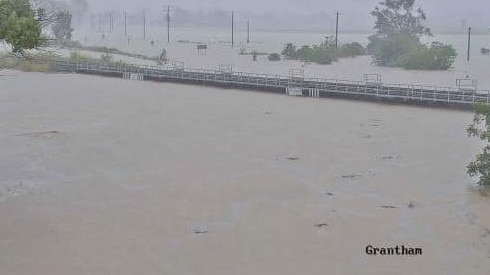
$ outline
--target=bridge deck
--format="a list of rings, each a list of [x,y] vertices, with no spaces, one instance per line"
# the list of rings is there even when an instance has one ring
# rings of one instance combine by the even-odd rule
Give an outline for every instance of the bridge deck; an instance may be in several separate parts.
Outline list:
[[[351,81],[317,78],[292,77],[276,75],[239,72],[225,72],[217,70],[197,69],[185,69],[162,66],[124,66],[108,65],[80,62],[59,62],[55,63],[55,70],[62,72],[71,72],[102,75],[118,77],[126,77],[133,74],[138,75],[137,80],[151,80],[171,82],[181,82],[233,88],[269,91],[286,94],[291,90],[300,91],[303,96],[320,97],[332,97],[355,98],[369,100],[384,100],[405,103],[411,103],[429,105],[438,105],[460,107],[471,107],[476,103],[490,103],[490,91],[479,91],[475,89],[459,89],[455,88],[415,85],[398,85],[379,83],[372,83],[360,81]]]

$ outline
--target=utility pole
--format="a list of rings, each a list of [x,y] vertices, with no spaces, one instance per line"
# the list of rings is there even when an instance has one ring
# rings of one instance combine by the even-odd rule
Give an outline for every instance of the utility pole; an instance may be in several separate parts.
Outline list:
[[[146,14],[144,10],[143,12],[143,34],[145,40],[146,38]]]
[[[250,20],[248,20],[247,23],[247,43],[250,43]]]
[[[471,41],[471,32],[472,28],[470,26],[468,29],[468,44],[467,59],[468,63],[470,61],[470,57]]]
[[[171,6],[167,5],[167,40],[169,44],[170,41],[170,7]]]
[[[337,10],[336,17],[336,27],[335,42],[336,48],[338,51],[338,38],[339,22],[339,16],[340,14]]]
[[[101,15],[99,11],[98,16],[98,32],[101,32]]]
[[[127,14],[125,10],[124,12],[124,33],[126,37],[127,35]]]
[[[234,45],[234,11],[232,11],[232,15],[231,20],[232,18],[231,27],[231,44],[233,49]]]
[[[112,35],[113,31],[113,13],[111,10],[109,14],[110,24],[110,32]]]

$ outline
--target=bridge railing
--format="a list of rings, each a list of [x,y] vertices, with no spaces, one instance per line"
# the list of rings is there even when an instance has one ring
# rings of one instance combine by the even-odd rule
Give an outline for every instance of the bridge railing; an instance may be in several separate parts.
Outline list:
[[[425,85],[377,83],[362,81],[357,81],[316,77],[293,78],[281,75],[235,71],[228,73],[215,69],[193,68],[176,68],[170,65],[159,66],[153,65],[141,65],[103,64],[84,62],[78,62],[60,61],[55,65],[61,70],[81,72],[120,74],[127,73],[136,73],[154,77],[218,83],[226,83],[260,87],[295,87],[319,91],[323,93],[338,93],[350,95],[381,98],[398,98],[406,100],[413,100],[449,103],[474,103],[479,102],[490,103],[490,91],[467,90],[454,87],[445,87]]]

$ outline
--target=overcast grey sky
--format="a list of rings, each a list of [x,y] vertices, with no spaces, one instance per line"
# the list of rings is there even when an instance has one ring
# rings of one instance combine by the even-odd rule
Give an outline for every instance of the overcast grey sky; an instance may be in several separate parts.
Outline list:
[[[190,9],[213,9],[217,8],[226,9],[234,9],[248,11],[257,11],[262,10],[266,11],[277,10],[306,12],[317,11],[320,9],[334,9],[360,11],[369,10],[380,0],[264,0],[172,0],[168,1],[164,0],[140,0],[136,1],[132,0],[89,0],[89,2],[97,6],[107,8],[119,7],[129,8],[152,7],[169,4],[175,5]],[[429,11],[444,10],[452,14],[457,13],[463,14],[472,12],[477,13],[485,12],[490,15],[490,1],[486,0],[463,0],[459,1],[451,0],[418,0],[418,3],[424,7]]]
[[[372,24],[372,19],[368,14],[380,0],[140,0],[136,1],[132,0],[87,0],[90,2],[92,9],[110,9],[115,10],[120,9],[130,10],[135,9],[150,9],[153,13],[163,8],[163,6],[168,4],[186,9],[195,10],[235,10],[239,13],[253,12],[258,14],[271,12],[278,13],[284,12],[288,14],[297,13],[303,14],[314,13],[318,13],[333,14],[337,9],[343,13],[344,24],[353,26],[355,29],[360,25]],[[454,28],[461,25],[462,20],[467,20],[469,25],[482,29],[490,28],[490,0],[418,0],[417,5],[422,6],[427,13],[429,18],[431,27],[440,29],[445,27]]]

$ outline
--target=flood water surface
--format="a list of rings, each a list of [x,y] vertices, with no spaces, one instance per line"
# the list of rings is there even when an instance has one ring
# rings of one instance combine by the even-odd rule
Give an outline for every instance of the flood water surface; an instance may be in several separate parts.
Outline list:
[[[467,36],[463,34],[436,34],[433,38],[423,39],[424,43],[439,41],[453,46],[458,54],[453,67],[447,71],[414,71],[376,66],[370,56],[341,59],[331,65],[304,64],[303,62],[287,60],[276,62],[268,62],[267,55],[259,56],[257,61],[253,61],[251,55],[239,55],[242,46],[248,53],[255,51],[265,53],[280,53],[286,43],[292,43],[298,46],[319,44],[331,33],[262,31],[253,31],[251,43],[246,43],[246,32],[238,31],[235,35],[235,47],[231,49],[229,29],[208,29],[180,28],[172,29],[172,35],[171,42],[164,41],[162,34],[166,33],[166,29],[158,28],[151,28],[151,34],[144,40],[136,30],[127,37],[121,34],[108,34],[102,39],[101,34],[91,33],[77,35],[80,41],[88,45],[115,47],[123,51],[156,56],[165,48],[169,59],[182,62],[189,68],[200,68],[217,69],[221,65],[232,65],[235,71],[288,75],[290,69],[303,69],[306,76],[328,78],[335,78],[356,81],[364,81],[364,74],[378,74],[381,78],[382,82],[394,84],[433,85],[447,87],[455,87],[457,79],[468,78],[478,81],[478,89],[483,90],[490,90],[490,80],[487,75],[490,68],[490,56],[480,54],[480,48],[490,48],[490,34],[481,34],[472,36],[470,51],[470,62],[467,61]],[[359,42],[366,46],[369,34],[340,34],[341,43]],[[196,46],[197,42],[208,44],[208,49],[204,54],[197,51]],[[177,41],[192,43],[181,43]]]
[[[477,140],[466,136],[465,127],[473,118],[469,112],[325,99],[295,98],[264,93],[147,82],[136,82],[90,76],[23,73],[10,71],[0,77],[0,274],[20,275],[33,274],[281,274],[488,274],[490,267],[490,200],[478,192],[464,168],[484,146]],[[423,248],[422,256],[367,256],[365,249],[368,245],[381,247],[399,245]]]

